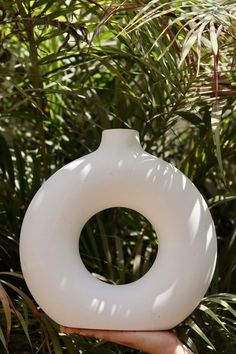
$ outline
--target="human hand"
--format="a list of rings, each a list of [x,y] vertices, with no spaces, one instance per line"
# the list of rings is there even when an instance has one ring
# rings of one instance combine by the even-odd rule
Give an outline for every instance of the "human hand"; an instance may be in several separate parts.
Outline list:
[[[119,344],[143,351],[149,354],[193,354],[191,350],[190,350],[182,343],[179,340],[173,333],[166,331],[121,331],[103,330],[83,329],[73,328],[61,326],[61,332],[72,334],[78,334],[83,336],[87,336],[94,337],[98,339],[101,339]]]

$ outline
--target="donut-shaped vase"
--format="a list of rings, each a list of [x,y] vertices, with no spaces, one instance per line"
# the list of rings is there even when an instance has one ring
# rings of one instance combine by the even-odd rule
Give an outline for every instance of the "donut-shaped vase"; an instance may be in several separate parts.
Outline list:
[[[101,144],[96,151],[72,162],[60,169],[45,182],[34,197],[26,213],[22,227],[20,241],[20,256],[23,274],[30,291],[38,304],[53,320],[62,325],[71,327],[122,330],[166,330],[172,328],[184,320],[197,306],[206,292],[212,278],[216,262],[217,247],[213,221],[205,201],[200,193],[188,178],[172,165],[144,151],[140,145],[138,131],[126,129],[112,129],[103,131]],[[155,229],[159,239],[158,254],[150,270],[140,279],[130,284],[118,285],[107,284],[95,278],[85,267],[81,259],[78,248],[79,237],[83,227],[90,218],[100,211],[111,207],[125,207],[135,210],[147,218]]]

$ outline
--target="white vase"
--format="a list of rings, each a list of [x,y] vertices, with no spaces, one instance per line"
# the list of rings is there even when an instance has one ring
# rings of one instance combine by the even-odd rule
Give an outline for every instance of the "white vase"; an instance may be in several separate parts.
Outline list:
[[[185,319],[201,301],[211,281],[216,263],[216,238],[214,226],[210,213],[202,196],[189,179],[172,165],[144,151],[140,145],[138,131],[126,129],[111,129],[103,132],[100,146],[96,151],[72,162],[62,168],[47,180],[34,197],[26,213],[22,228],[20,240],[20,255],[23,274],[30,290],[36,301],[51,318],[62,325],[83,328],[135,330],[159,330],[170,329]],[[104,209],[113,207],[124,207],[132,209],[144,215],[154,227],[159,238],[158,254],[151,269],[140,279],[130,284],[118,285],[107,284],[94,278],[85,267],[79,255],[78,246],[79,235],[86,222],[95,214]]]

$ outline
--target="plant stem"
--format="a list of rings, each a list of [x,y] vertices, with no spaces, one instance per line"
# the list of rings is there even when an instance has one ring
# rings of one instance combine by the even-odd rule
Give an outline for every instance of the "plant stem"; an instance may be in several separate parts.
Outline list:
[[[29,48],[31,64],[31,72],[32,82],[34,89],[43,89],[42,77],[41,76],[40,66],[38,60],[38,51],[34,33],[34,24],[33,20],[30,15],[27,14],[21,1],[17,0],[17,5],[25,27],[27,37],[29,44]],[[46,141],[45,133],[43,117],[38,122],[40,145],[40,151],[42,159],[43,169],[43,174],[45,179],[49,178],[48,157],[46,145],[45,139]],[[45,111],[45,99],[40,94],[36,99],[37,104],[41,111]]]

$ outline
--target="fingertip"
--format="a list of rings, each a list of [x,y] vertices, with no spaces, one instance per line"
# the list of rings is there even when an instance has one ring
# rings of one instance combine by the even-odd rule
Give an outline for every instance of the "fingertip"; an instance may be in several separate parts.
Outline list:
[[[60,331],[64,333],[69,333],[67,334],[72,333],[78,333],[79,331],[79,329],[78,328],[74,328],[63,326],[61,325],[60,327]]]
[[[60,326],[60,332],[66,332],[66,327],[61,325]]]

